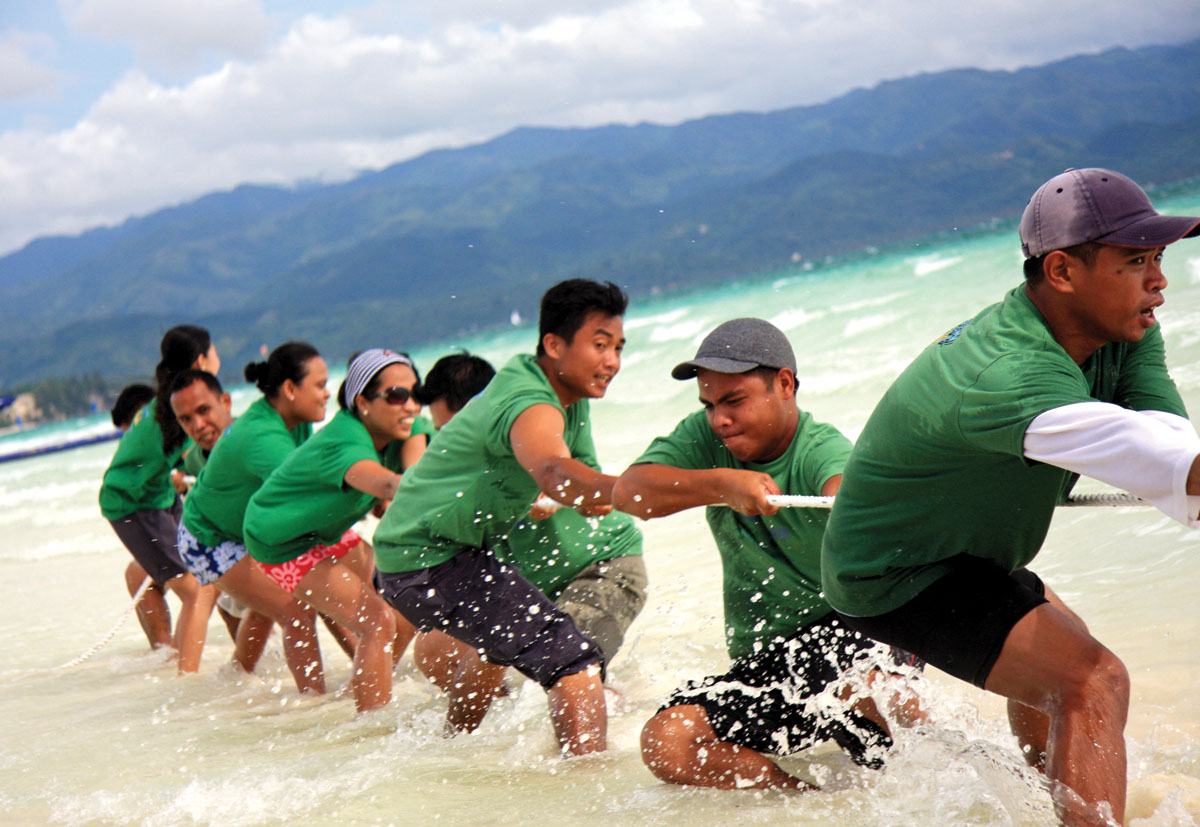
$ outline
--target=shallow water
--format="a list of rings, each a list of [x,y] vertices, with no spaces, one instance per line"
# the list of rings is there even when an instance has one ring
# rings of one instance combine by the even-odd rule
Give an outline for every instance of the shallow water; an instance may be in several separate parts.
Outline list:
[[[998,700],[931,671],[918,688],[936,723],[899,734],[897,748],[882,773],[854,768],[835,748],[823,747],[785,760],[786,767],[823,785],[817,794],[689,791],[657,783],[639,761],[638,730],[666,695],[682,681],[723,669],[719,562],[699,511],[644,524],[651,597],[612,668],[608,753],[568,762],[558,758],[540,688],[513,680],[513,696],[499,700],[478,733],[449,740],[440,737],[445,703],[405,659],[398,669],[394,703],[356,720],[350,697],[298,698],[273,639],[257,677],[237,676],[225,665],[232,648],[219,622],[213,623],[201,672],[181,680],[159,654],[151,653],[132,618],[90,661],[54,671],[106,635],[127,605],[121,572],[129,558],[96,508],[97,486],[115,443],[0,465],[0,574],[11,585],[0,608],[0,706],[0,821],[8,823],[122,823],[505,824],[530,820],[579,824],[797,823],[818,825],[1045,824],[1053,817],[1040,779],[1023,767]],[[1021,278],[1014,231],[923,246],[818,272],[754,280],[630,308],[625,366],[606,399],[593,406],[597,447],[607,469],[617,472],[696,405],[694,383],[673,382],[667,374],[714,324],[737,315],[765,315],[787,331],[798,351],[801,405],[855,437],[887,384],[921,347],[998,297]],[[1044,550],[1033,566],[1127,664],[1132,676],[1128,822],[1141,825],[1187,825],[1200,821],[1200,538],[1149,509],[1079,509],[1058,513]],[[1200,410],[1200,244],[1186,242],[1167,251],[1168,302],[1160,312],[1173,373],[1192,411]],[[523,327],[480,339],[415,349],[420,366],[462,343],[497,364],[533,343],[533,331]],[[324,638],[329,685],[348,683],[348,661]],[[1172,212],[1200,211],[1199,193],[1167,204]],[[0,437],[0,453],[6,452],[42,433]],[[61,429],[72,434],[103,426],[99,416]],[[255,396],[245,388],[234,396],[239,410]]]

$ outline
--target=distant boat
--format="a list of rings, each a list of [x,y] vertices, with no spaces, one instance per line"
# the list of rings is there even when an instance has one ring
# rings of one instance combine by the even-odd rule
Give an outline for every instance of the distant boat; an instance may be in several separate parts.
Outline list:
[[[522,323],[522,319],[517,309],[513,309],[510,315],[510,323],[514,326],[518,326]]]
[[[79,438],[21,450],[6,454],[0,454],[0,463],[64,451],[88,445],[112,440],[120,438],[123,434],[119,429],[97,435]]]

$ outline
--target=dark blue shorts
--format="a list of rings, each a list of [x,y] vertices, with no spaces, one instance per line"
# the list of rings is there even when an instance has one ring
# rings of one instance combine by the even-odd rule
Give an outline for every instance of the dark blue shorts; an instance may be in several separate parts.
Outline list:
[[[899,665],[920,670],[924,665],[905,651],[884,648],[843,625],[832,612],[789,639],[765,646],[762,651],[736,659],[727,673],[693,681],[672,694],[662,709],[680,705],[703,706],[711,726],[721,741],[747,747],[763,754],[787,755],[825,741],[837,742],[855,763],[874,768],[882,767],[884,754],[891,745],[891,738],[878,724],[839,703],[824,703],[817,697],[853,667],[891,671]]]
[[[960,554],[951,560],[953,569],[901,607],[885,614],[871,617],[839,616],[844,623],[870,637],[913,652],[928,663],[958,678],[983,688],[1011,630],[1029,611],[1046,602],[1045,586],[1037,575],[1025,569],[1010,573],[987,560]]]
[[[420,631],[439,630],[479,650],[487,662],[513,667],[548,690],[563,677],[600,663],[602,653],[593,641],[578,631],[571,618],[521,575],[515,567],[500,563],[489,550],[469,549],[434,567],[401,573],[376,572],[376,585],[380,594]]]
[[[135,560],[157,585],[161,586],[176,577],[189,572],[179,554],[177,544],[178,523],[182,512],[182,501],[177,497],[171,509],[137,511],[117,520],[110,520],[113,529]]]

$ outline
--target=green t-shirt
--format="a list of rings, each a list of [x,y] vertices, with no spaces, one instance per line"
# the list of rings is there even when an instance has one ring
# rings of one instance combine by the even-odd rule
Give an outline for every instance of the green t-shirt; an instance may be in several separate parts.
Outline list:
[[[387,574],[434,567],[468,548],[493,548],[527,512],[539,493],[537,484],[514,457],[510,437],[511,428],[521,413],[537,404],[551,405],[564,414],[564,439],[573,457],[597,468],[591,434],[587,399],[563,409],[547,378],[531,355],[518,355],[511,360],[495,375],[482,394],[474,398],[440,431],[418,463],[404,477],[395,498],[382,519],[374,537],[377,567]]]
[[[344,475],[355,463],[365,460],[379,462],[393,472],[401,473],[401,439],[390,442],[381,454],[376,451],[366,427],[346,410],[340,410],[327,425],[291,453],[270,475],[248,502],[243,523],[244,542],[250,555],[260,562],[277,564],[296,558],[316,544],[330,545],[339,541],[344,532],[368,512],[377,498],[344,484]]]
[[[1057,467],[1023,458],[1024,433],[1035,416],[1054,408],[1087,401],[1111,402],[1133,410],[1157,410],[1187,416],[1181,398],[1167,371],[1160,327],[1150,328],[1139,343],[1114,343],[1104,346],[1079,367],[1057,343],[1041,314],[1020,286],[924,350],[886,392],[870,418],[849,461],[825,537],[821,570],[828,599],[842,613],[861,616],[881,615],[908,602],[949,570],[945,560],[964,553],[990,560],[1011,572],[1032,561],[1044,540],[1056,503],[1069,492],[1075,476]]]
[[[115,453],[104,475],[99,497],[101,512],[107,520],[119,520],[136,511],[170,509],[174,503],[177,493],[170,480],[170,471],[179,465],[182,454],[192,444],[189,439],[169,454],[164,454],[162,443],[163,435],[154,417],[157,402],[156,398],[141,409],[130,428],[120,439]]]
[[[185,502],[182,521],[187,530],[202,544],[213,547],[227,541],[243,543],[243,525],[247,504],[266,479],[294,450],[312,435],[312,423],[304,422],[289,431],[280,415],[265,398],[259,398],[229,428],[214,445],[207,462]]]
[[[825,509],[785,508],[771,516],[747,517],[728,507],[711,506],[706,509],[706,517],[720,553],[724,578],[724,603],[727,648],[732,658],[747,656],[767,644],[792,637],[803,628],[829,613],[830,607],[822,597],[819,577],[821,539],[829,513]],[[719,468],[742,469],[768,473],[786,495],[819,495],[825,482],[842,472],[852,444],[833,426],[816,422],[808,412],[800,411],[797,429],[789,447],[779,458],[767,463],[741,462],[734,457],[712,430],[703,410],[684,418],[669,436],[656,438],[637,461],[696,470]]]
[[[497,541],[492,550],[500,560],[513,565],[542,592],[553,599],[586,568],[597,561],[642,554],[642,534],[628,514],[614,512],[597,519],[586,518],[573,508],[561,508],[545,520],[521,519],[508,533],[507,538]]]
[[[185,473],[193,477],[197,477],[206,465],[209,457],[209,452],[205,452],[199,445],[194,444],[184,452],[182,459],[182,467]]]

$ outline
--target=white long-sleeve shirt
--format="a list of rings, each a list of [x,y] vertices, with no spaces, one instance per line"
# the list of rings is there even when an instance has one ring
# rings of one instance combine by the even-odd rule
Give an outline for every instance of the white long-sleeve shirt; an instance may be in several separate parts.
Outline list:
[[[1200,528],[1200,497],[1186,494],[1187,476],[1200,450],[1200,439],[1189,420],[1174,414],[1158,411],[1135,411],[1105,402],[1081,402],[1047,410],[1033,419],[1024,436],[1023,449],[1026,457],[1100,480],[1141,497],[1172,518],[1192,528]]]

